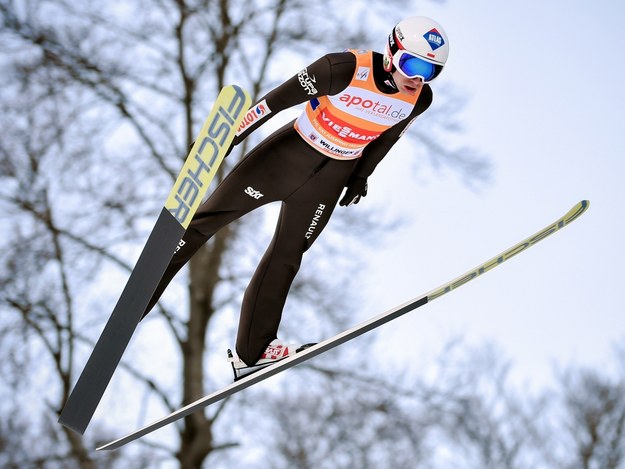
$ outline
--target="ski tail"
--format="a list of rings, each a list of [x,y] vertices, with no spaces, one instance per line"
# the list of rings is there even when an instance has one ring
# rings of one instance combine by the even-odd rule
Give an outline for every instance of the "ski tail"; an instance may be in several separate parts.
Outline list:
[[[78,433],[84,433],[141,318],[176,248],[216,173],[251,103],[249,95],[240,87],[232,85],[223,88],[201,130],[169,195],[143,250],[113,311],[60,415],[58,422]]]

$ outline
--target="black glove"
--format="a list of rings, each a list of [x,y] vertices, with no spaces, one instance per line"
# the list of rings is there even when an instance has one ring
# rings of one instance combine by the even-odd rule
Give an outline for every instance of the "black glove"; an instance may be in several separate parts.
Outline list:
[[[356,176],[349,179],[346,185],[346,191],[344,197],[339,201],[340,206],[348,206],[352,204],[352,203],[356,204],[360,201],[361,197],[365,197],[367,194],[367,190],[368,186],[366,177],[360,177]]]

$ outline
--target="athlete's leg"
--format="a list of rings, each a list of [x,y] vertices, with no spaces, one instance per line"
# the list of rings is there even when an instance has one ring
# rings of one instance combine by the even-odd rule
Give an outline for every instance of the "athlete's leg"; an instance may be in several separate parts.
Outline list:
[[[299,268],[303,254],[313,243],[326,225],[354,166],[354,161],[342,161],[326,158],[323,165],[319,166],[306,182],[283,202],[275,234],[256,271],[246,290],[243,301],[236,345],[237,354],[248,366],[256,363],[270,342],[277,337],[277,333],[288,291]],[[299,158],[310,156],[305,154]]]
[[[176,274],[208,239],[222,227],[264,204],[282,199],[298,187],[298,176],[305,179],[307,172],[297,168],[288,170],[289,177],[281,177],[286,171],[285,160],[290,155],[285,155],[285,149],[290,147],[288,142],[293,139],[301,139],[291,127],[285,126],[268,137],[250,152],[224,179],[207,200],[199,207],[170,262],[149,303],[144,316],[151,310]]]

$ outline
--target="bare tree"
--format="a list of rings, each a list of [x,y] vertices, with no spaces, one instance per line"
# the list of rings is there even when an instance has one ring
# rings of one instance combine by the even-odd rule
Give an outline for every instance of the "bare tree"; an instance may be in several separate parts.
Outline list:
[[[477,348],[452,346],[441,355],[437,384],[437,388],[444,391],[444,398],[439,400],[434,412],[439,416],[435,419],[442,425],[442,446],[452,448],[452,454],[446,457],[458,466],[479,468],[512,468],[539,467],[540,453],[536,450],[542,440],[542,428],[536,416],[541,414],[549,402],[542,396],[533,396],[524,390],[516,390],[510,382],[510,365],[505,359],[501,350],[492,344],[485,344]]]
[[[2,355],[20,357],[9,366],[13,380],[23,383],[46,379],[36,387],[48,391],[45,400],[38,401],[36,411],[49,417],[59,412],[107,316],[120,283],[124,281],[155,214],[175,175],[212,98],[225,83],[238,82],[251,91],[255,99],[279,80],[272,69],[280,59],[306,57],[305,64],[323,52],[369,43],[374,16],[398,1],[370,2],[357,10],[358,20],[345,27],[342,15],[329,14],[338,7],[331,2],[204,0],[95,1],[85,5],[63,0],[0,0],[2,60],[1,120],[5,134],[0,144],[0,197],[2,224],[0,327]],[[183,312],[176,301],[164,300],[158,307],[159,327],[167,332],[181,358],[181,391],[174,392],[166,379],[149,374],[136,360],[124,360],[125,372],[158,403],[160,410],[172,410],[205,394],[212,377],[206,374],[205,352],[219,344],[213,332],[233,327],[231,313],[253,266],[240,261],[242,254],[257,255],[244,224],[261,222],[252,218],[222,230],[193,259],[187,272],[188,306]],[[212,434],[223,407],[191,415],[178,428],[178,442],[157,448],[159,456],[177,458],[181,467],[200,467],[210,454],[232,446]],[[346,319],[336,312],[348,311],[320,276],[304,271],[294,289],[292,325],[314,317],[308,299],[316,298],[315,313],[328,311],[327,330]],[[99,462],[90,450],[94,440],[111,436],[115,422],[95,422],[93,436],[86,439],[52,426],[46,435],[63,443],[55,458],[94,468]],[[442,145],[439,133],[417,134],[444,161],[479,179],[485,162],[463,149],[451,150]],[[258,135],[227,160],[229,166]],[[138,461],[150,461],[148,456],[134,454]],[[354,219],[338,219],[336,227]],[[323,22],[309,21],[322,16]]]
[[[259,391],[258,401],[268,403],[256,416],[253,412],[246,414],[246,419],[252,420],[262,429],[260,433],[268,436],[265,440],[263,462],[274,468],[323,468],[416,467],[422,460],[431,426],[429,422],[425,422],[417,410],[416,397],[423,389],[407,388],[390,384],[387,377],[373,375],[360,371],[356,373],[313,366],[308,366],[306,370],[297,370],[303,376],[294,384],[289,381],[280,386],[281,392],[273,399]]]
[[[577,369],[569,368],[560,376],[561,410],[561,423],[556,431],[560,436],[559,447],[563,447],[561,456],[563,461],[562,467],[593,469],[617,469],[625,466],[625,375],[613,375],[593,369],[581,368]],[[625,364],[625,355],[621,355],[621,365]]]
[[[475,468],[621,468],[625,466],[625,396],[623,375],[571,366],[561,373],[555,388],[531,392],[523,385],[513,385],[509,379],[511,367],[499,349],[489,344],[473,347],[453,339],[441,351],[436,364],[418,374],[409,374],[391,381],[374,360],[367,365],[357,361],[352,372],[318,367],[318,361],[299,370],[304,379],[279,383],[277,399],[269,399],[258,389],[258,401],[267,403],[265,407],[245,414],[246,425],[259,428],[263,438],[263,464],[278,468],[296,467],[300,468],[401,467],[421,468],[450,467]],[[625,354],[615,357],[623,372]]]
[[[542,395],[535,398],[518,392],[508,381],[509,366],[495,347],[489,345],[473,348],[454,339],[442,349],[433,372],[424,373],[430,377],[409,373],[392,381],[373,359],[367,366],[359,361],[352,363],[353,371],[319,368],[316,362],[301,373],[308,377],[299,381],[300,386],[284,383],[280,397],[273,400],[259,397],[259,402],[269,402],[269,408],[246,414],[250,425],[260,425],[265,436],[265,459],[271,467],[325,468],[426,467],[511,468],[540,467],[543,461],[540,445],[544,430],[541,419],[536,419],[549,403]]]

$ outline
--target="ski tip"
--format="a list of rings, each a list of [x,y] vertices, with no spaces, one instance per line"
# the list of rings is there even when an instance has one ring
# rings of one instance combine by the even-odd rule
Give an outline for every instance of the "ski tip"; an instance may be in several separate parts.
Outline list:
[[[560,227],[567,225],[573,221],[586,212],[590,205],[590,201],[585,199],[579,202],[569,210],[569,212],[564,216],[560,222]]]

